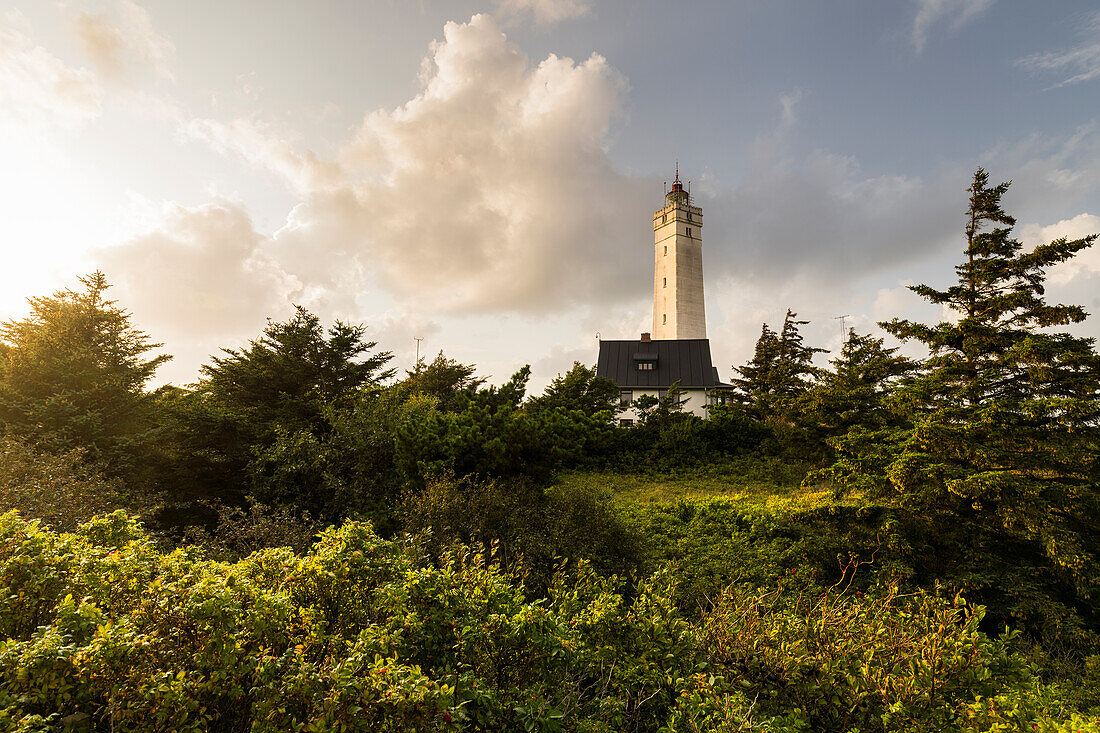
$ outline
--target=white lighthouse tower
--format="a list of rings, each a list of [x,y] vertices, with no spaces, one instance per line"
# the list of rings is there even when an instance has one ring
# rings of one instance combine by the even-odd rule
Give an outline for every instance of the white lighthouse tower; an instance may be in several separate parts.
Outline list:
[[[676,179],[665,197],[665,206],[654,213],[653,224],[655,235],[654,297],[653,305],[652,338],[660,340],[706,339],[706,331],[702,261],[702,208],[692,205],[691,198],[679,179],[677,166]]]

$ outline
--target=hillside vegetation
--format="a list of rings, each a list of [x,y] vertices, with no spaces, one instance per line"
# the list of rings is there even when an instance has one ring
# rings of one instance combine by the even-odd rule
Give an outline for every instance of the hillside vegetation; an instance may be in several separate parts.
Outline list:
[[[664,400],[638,399],[639,425],[618,428],[619,388],[577,363],[539,395],[527,395],[528,367],[496,386],[442,353],[400,375],[363,325],[322,322],[305,308],[269,326],[246,346],[210,357],[193,386],[146,388],[163,357],[114,300],[103,272],[81,278],[81,288],[30,299],[30,316],[0,326],[0,727],[21,731],[461,730],[528,731],[1100,731],[1100,360],[1093,341],[1064,329],[1087,318],[1081,307],[1045,302],[1045,272],[1093,244],[1096,236],[1024,249],[1011,235],[1014,220],[999,205],[1007,185],[991,186],[981,169],[974,177],[955,285],[911,289],[954,315],[934,325],[895,319],[880,325],[894,337],[926,346],[927,359],[906,359],[876,336],[850,331],[841,351],[820,367],[793,311],[776,330],[764,323],[752,360],[736,369],[735,390],[703,420],[681,411],[675,387]]]

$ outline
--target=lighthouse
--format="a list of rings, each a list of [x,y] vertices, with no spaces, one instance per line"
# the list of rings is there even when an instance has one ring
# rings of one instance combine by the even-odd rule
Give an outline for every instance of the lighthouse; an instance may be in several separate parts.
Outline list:
[[[653,214],[653,227],[655,235],[652,334],[653,339],[707,339],[704,298],[702,258],[702,208],[693,205],[690,192],[685,190],[679,178],[677,166],[676,178],[665,197],[664,206]]]
[[[652,330],[633,340],[600,340],[596,375],[610,380],[620,387],[620,425],[631,426],[640,416],[632,404],[639,396],[648,395],[663,401],[676,397],[674,408],[705,418],[712,407],[722,403],[731,387],[721,381],[717,369],[713,366],[706,326],[703,286],[702,253],[702,208],[693,205],[690,193],[680,181],[677,166],[676,180],[665,194],[663,207],[653,214],[654,244],[654,268]]]

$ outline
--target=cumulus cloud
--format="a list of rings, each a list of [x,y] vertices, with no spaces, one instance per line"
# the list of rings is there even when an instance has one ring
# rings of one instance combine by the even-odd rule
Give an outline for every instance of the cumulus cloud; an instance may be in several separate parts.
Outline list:
[[[496,0],[497,12],[504,18],[518,18],[530,13],[537,24],[552,24],[586,15],[590,12],[590,6],[587,0]]]
[[[0,15],[0,122],[19,124],[31,129],[45,127],[75,128],[101,115],[101,92],[94,74],[88,69],[71,67],[45,49],[32,41],[30,24],[20,12],[13,10]]]
[[[552,313],[597,314],[589,324],[609,337],[624,317],[630,333],[645,328],[649,315],[611,316],[615,309],[646,297],[652,275],[649,213],[659,205],[659,181],[617,172],[606,153],[611,132],[624,104],[627,82],[597,54],[579,62],[551,55],[533,64],[489,16],[478,15],[466,23],[447,23],[442,39],[431,45],[421,92],[400,107],[368,113],[351,139],[332,161],[301,151],[298,137],[254,120],[191,120],[185,132],[223,152],[241,156],[281,176],[302,198],[279,230],[261,244],[265,256],[296,279],[304,302],[322,303],[339,313],[362,313],[362,293],[383,292],[411,314]],[[946,165],[926,177],[864,174],[855,158],[823,153],[795,157],[787,140],[795,131],[802,90],[779,97],[775,130],[757,140],[746,176],[732,183],[713,182],[695,196],[707,214],[704,235],[708,282],[720,281],[724,290],[774,302],[779,285],[801,283],[790,293],[829,304],[815,319],[856,311],[843,303],[860,281],[879,271],[896,283],[899,268],[942,255],[958,244],[970,168]],[[1032,139],[982,156],[997,163],[994,175],[1038,182],[1013,188],[1013,203],[1073,202],[1072,192],[1092,190],[1100,179],[1100,141],[1094,129],[1081,129],[1067,139]],[[712,314],[728,307],[734,321],[759,321],[750,304],[707,291]]]
[[[1047,226],[1032,223],[1020,228],[1020,240],[1026,246],[1032,247],[1062,238],[1077,240],[1100,232],[1100,216],[1083,213]],[[1100,245],[1094,245],[1076,254],[1074,258],[1055,267],[1049,272],[1049,282],[1055,285],[1065,285],[1080,277],[1100,275]]]
[[[917,11],[913,22],[912,41],[918,53],[922,52],[932,28],[945,22],[953,30],[960,28],[990,8],[997,0],[917,0]]]
[[[223,338],[253,331],[266,317],[285,311],[291,301],[302,295],[301,284],[282,270],[264,253],[265,238],[256,231],[249,216],[238,202],[219,201],[191,208],[174,205],[166,207],[161,221],[150,231],[122,244],[98,250],[95,259],[118,286],[120,299],[139,316],[142,323],[160,337],[176,340]]]
[[[181,121],[180,130],[183,135],[205,143],[218,152],[238,155],[251,163],[278,175],[296,191],[304,194],[335,185],[341,178],[339,165],[334,162],[323,161],[312,151],[298,152],[294,135],[278,132],[262,121],[248,118],[237,118],[228,122],[205,118],[192,118]]]
[[[609,130],[621,108],[627,82],[597,54],[579,62],[551,55],[535,65],[505,36],[491,16],[476,15],[467,23],[447,23],[442,40],[433,44],[423,90],[402,107],[369,113],[340,157],[345,184],[314,187],[277,237],[284,242],[300,241],[307,234],[314,247],[354,252],[391,292],[449,310],[530,310],[567,306],[579,300],[606,300],[622,292],[624,270],[638,277],[624,279],[635,284],[649,266],[636,252],[647,242],[646,214],[639,214],[638,201],[646,201],[644,182],[616,173],[605,150]]]
[[[175,53],[174,45],[155,28],[146,10],[132,0],[115,0],[111,13],[93,13],[85,11],[72,11],[68,13],[72,28],[82,49],[101,76],[112,81],[129,81],[150,71],[159,78],[173,80],[172,66]]]
[[[1100,12],[1096,12],[1086,18],[1079,31],[1080,42],[1064,51],[1038,53],[1027,56],[1017,61],[1021,66],[1037,72],[1055,72],[1062,75],[1069,75],[1053,86],[1057,88],[1087,81],[1100,77]]]

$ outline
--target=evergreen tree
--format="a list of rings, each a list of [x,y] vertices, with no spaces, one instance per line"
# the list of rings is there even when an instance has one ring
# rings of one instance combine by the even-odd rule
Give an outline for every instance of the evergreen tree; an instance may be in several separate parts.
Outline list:
[[[761,418],[770,413],[774,398],[772,391],[773,376],[779,352],[779,338],[766,322],[762,324],[761,333],[756,343],[753,357],[745,366],[733,368],[741,377],[731,379],[731,384],[738,390],[736,398],[754,417]]]
[[[133,327],[128,313],[104,297],[109,285],[104,274],[98,271],[80,279],[84,290],[61,290],[50,296],[29,298],[31,312],[27,318],[0,323],[0,430],[25,437],[55,452],[79,448],[89,460],[99,461],[109,474],[133,479],[155,434],[151,411],[153,396],[144,389],[158,367],[172,357],[165,355],[149,357],[149,352],[161,346]]]
[[[569,411],[578,410],[589,416],[593,416],[599,413],[606,413],[609,421],[613,420],[619,409],[620,390],[614,382],[597,376],[595,369],[589,368],[575,361],[573,366],[567,373],[558,375],[546,389],[543,395],[530,399],[528,403],[529,410],[537,411],[560,408]]]
[[[1015,220],[1000,207],[1007,182],[990,188],[987,174],[979,168],[972,183],[966,228],[966,260],[956,268],[958,283],[942,291],[923,284],[910,289],[932,302],[958,313],[958,320],[929,325],[898,319],[881,325],[900,339],[921,341],[931,352],[925,370],[898,390],[897,401],[911,411],[914,421],[886,472],[891,486],[945,547],[942,567],[967,576],[963,584],[1012,596],[1016,614],[1032,614],[1036,605],[1049,602],[1050,586],[1039,590],[1029,599],[1020,599],[1021,588],[1043,573],[1074,591],[1077,604],[1094,594],[1098,585],[1096,550],[1100,538],[1095,519],[1100,514],[1097,427],[1100,420],[1100,359],[1094,351],[1094,340],[1051,329],[1083,321],[1087,314],[1078,305],[1049,305],[1044,298],[1046,271],[1094,243],[1096,235],[1074,240],[1060,239],[1028,251],[1010,235]],[[995,572],[1002,576],[1003,586],[989,586]],[[1013,578],[1004,578],[1004,565],[1012,567]]]
[[[883,339],[856,333],[854,329],[850,330],[837,358],[830,361],[832,368],[821,372],[819,381],[807,395],[806,408],[816,429],[825,437],[842,435],[854,426],[875,429],[904,424],[904,417],[887,402],[898,379],[910,373],[917,367],[911,360],[897,354],[898,348],[885,348]]]
[[[421,359],[414,370],[406,372],[407,377],[395,386],[402,397],[418,394],[434,397],[438,400],[438,408],[443,411],[452,411],[457,408],[458,395],[475,392],[487,380],[474,376],[477,367],[471,364],[467,365],[448,358],[440,351],[433,361],[428,363]]]
[[[757,342],[753,358],[745,367],[734,368],[742,377],[730,381],[739,391],[738,399],[748,411],[759,419],[774,418],[789,422],[797,416],[797,400],[809,390],[819,370],[811,363],[815,354],[826,350],[805,346],[799,328],[809,322],[797,319],[797,314],[788,308],[781,331],[777,335],[765,322]]]
[[[248,465],[258,453],[279,442],[307,441],[330,429],[329,409],[349,407],[361,388],[373,386],[393,375],[394,371],[385,367],[392,357],[388,351],[375,351],[377,344],[364,338],[365,326],[336,322],[326,333],[317,316],[299,306],[287,322],[269,322],[262,335],[242,350],[227,349],[201,368],[202,378],[193,390],[165,396],[165,413],[175,429],[176,473],[173,479],[177,487],[191,487],[191,491],[238,501],[249,488]]]

